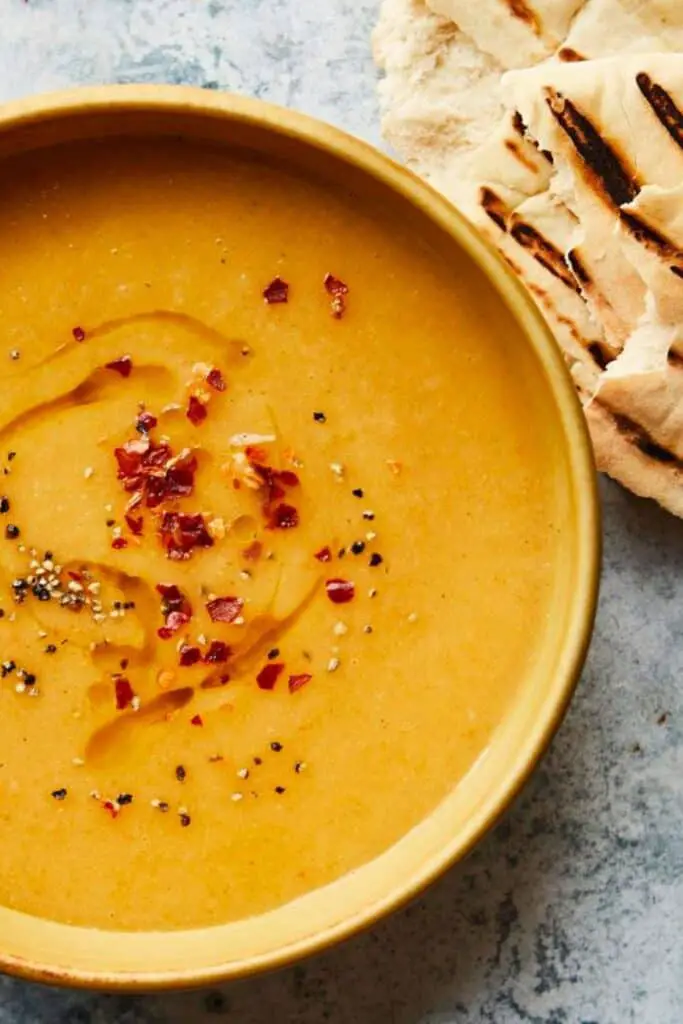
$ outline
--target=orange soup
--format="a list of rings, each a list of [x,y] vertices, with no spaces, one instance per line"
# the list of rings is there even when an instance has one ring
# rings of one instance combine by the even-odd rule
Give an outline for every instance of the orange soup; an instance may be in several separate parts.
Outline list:
[[[502,330],[504,312],[477,303],[476,272],[453,268],[391,215],[326,184],[211,146],[118,139],[75,144],[12,158],[0,166],[0,235],[5,256],[0,283],[4,370],[1,412],[0,779],[0,904],[59,921],[104,928],[171,929],[225,922],[269,910],[347,873],[383,852],[428,814],[480,758],[535,655],[555,584],[559,534],[567,499],[553,440],[544,429],[550,403],[532,358]]]

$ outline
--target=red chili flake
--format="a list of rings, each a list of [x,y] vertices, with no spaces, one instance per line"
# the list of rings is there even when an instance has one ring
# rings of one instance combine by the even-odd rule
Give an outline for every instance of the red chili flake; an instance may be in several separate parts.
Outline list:
[[[155,588],[162,598],[162,614],[166,617],[173,612],[184,612],[189,618],[193,612],[188,598],[176,584],[158,583]]]
[[[191,721],[191,725],[196,726],[202,727],[204,724],[202,717],[198,713],[192,717]]]
[[[72,581],[80,582],[84,579],[82,573],[75,571],[69,570],[67,574]]]
[[[108,812],[114,820],[118,817],[120,810],[119,806],[110,800],[103,800],[102,803],[102,807]]]
[[[313,555],[319,561],[325,563],[331,561],[332,557],[332,553],[329,546],[325,546]]]
[[[212,664],[225,663],[231,655],[231,648],[225,642],[218,640],[212,640],[209,647],[204,656],[204,662]]]
[[[272,690],[284,669],[284,663],[269,662],[261,669],[256,678],[257,683],[260,689],[267,690]]]
[[[254,445],[248,445],[245,449],[245,455],[249,461],[256,463],[260,466],[265,468],[267,462],[268,454],[266,450],[262,447]]]
[[[293,693],[300,689],[310,681],[312,677],[312,674],[302,673],[303,674],[291,675],[290,674],[288,684],[289,692]]]
[[[116,706],[117,710],[124,710],[132,705],[135,695],[129,680],[125,677],[120,676],[115,679],[114,685]]]
[[[263,296],[267,304],[273,304],[286,303],[288,299],[289,284],[278,276],[271,281],[263,291]]]
[[[340,578],[334,578],[326,581],[325,585],[328,598],[335,604],[341,604],[350,602],[355,597],[355,587],[353,583]]]
[[[154,444],[147,435],[127,441],[124,445],[115,449],[114,453],[118,466],[118,478],[123,481],[124,489],[135,494],[129,505],[129,509],[140,503],[143,494],[147,507],[156,508],[166,497],[182,497],[192,495],[197,464],[196,458],[190,449],[184,449],[174,458],[169,444]]]
[[[205,420],[207,416],[207,408],[195,395],[190,395],[186,416],[195,427]]]
[[[133,535],[138,536],[142,535],[144,521],[142,516],[137,517],[129,514],[126,514],[124,518],[127,525]]]
[[[273,511],[270,515],[269,527],[275,529],[289,529],[299,526],[299,515],[297,509],[289,504],[280,503]]]
[[[127,378],[131,375],[133,364],[132,359],[129,355],[125,355],[105,364],[105,368],[119,373],[122,377]]]
[[[80,342],[84,342],[86,335],[84,329],[80,326],[75,326],[72,330],[72,335],[75,341]]]
[[[182,611],[174,611],[168,614],[165,625],[157,630],[157,634],[160,639],[170,639],[173,635],[190,622],[191,616]]]
[[[201,660],[201,653],[198,647],[183,645],[180,650],[179,655],[179,664],[183,667],[188,667],[195,664]]]
[[[237,597],[220,597],[207,602],[206,607],[211,620],[215,622],[231,623],[235,621],[240,615],[244,605],[244,599]]]
[[[157,426],[158,420],[154,415],[146,411],[142,411],[138,416],[136,420],[136,430],[140,433],[149,433],[153,428]]]
[[[122,537],[117,537],[112,540],[111,547],[116,550],[124,549],[128,546],[128,542],[126,538]]]
[[[254,540],[246,547],[242,551],[243,558],[250,561],[257,561],[260,557],[263,550],[263,546],[261,542],[257,540]]]
[[[227,386],[222,374],[218,368],[213,368],[207,375],[206,380],[208,385],[215,390],[221,392],[225,391]]]
[[[186,560],[190,558],[193,550],[197,548],[208,548],[213,546],[214,542],[207,529],[204,517],[200,514],[165,512],[160,525],[160,537],[169,558],[175,560]]]
[[[288,487],[294,487],[299,485],[299,477],[293,471],[287,470],[279,471],[277,475],[278,480],[280,481]]]
[[[349,291],[348,286],[342,281],[331,274],[327,273],[324,279],[324,287],[332,299],[330,304],[332,315],[339,320],[343,315],[346,307],[345,298]]]

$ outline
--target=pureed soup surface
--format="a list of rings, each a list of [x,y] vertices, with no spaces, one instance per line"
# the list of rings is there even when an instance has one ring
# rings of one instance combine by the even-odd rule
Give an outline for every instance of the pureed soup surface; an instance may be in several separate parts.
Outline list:
[[[82,926],[167,929],[223,922],[263,912],[339,877],[384,851],[433,809],[481,755],[532,659],[552,595],[562,500],[534,368],[481,308],[470,282],[394,223],[330,188],[208,148],[174,142],[114,141],[69,146],[9,160],[0,169],[0,229],[4,253],[0,297],[3,332],[1,591],[0,904]]]

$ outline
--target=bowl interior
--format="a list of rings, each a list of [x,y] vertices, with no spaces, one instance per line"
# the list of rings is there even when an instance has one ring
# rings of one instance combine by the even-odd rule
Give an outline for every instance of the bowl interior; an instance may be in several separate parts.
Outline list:
[[[517,698],[486,751],[464,780],[431,815],[382,856],[331,885],[269,913],[229,925],[186,932],[126,934],[68,927],[0,908],[0,967],[48,982],[130,988],[198,984],[280,964],[348,934],[414,894],[451,861],[467,852],[515,794],[558,724],[580,670],[591,629],[597,586],[598,526],[593,463],[580,409],[560,356],[537,312],[502,263],[447,203],[411,175],[365,145],[300,116],[250,101],[191,90],[147,86],[88,90],[16,104],[0,113],[0,159],[28,149],[105,136],[168,136],[212,142],[287,164],[299,175],[311,176],[382,205],[452,262],[486,308],[491,330],[505,331],[511,345],[530,352],[545,400],[546,429],[553,440],[559,480],[569,510],[558,564],[551,613],[531,669],[519,685]]]

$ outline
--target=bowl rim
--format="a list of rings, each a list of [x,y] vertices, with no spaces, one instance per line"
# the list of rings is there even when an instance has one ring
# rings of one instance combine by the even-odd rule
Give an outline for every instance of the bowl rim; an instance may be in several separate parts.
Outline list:
[[[325,949],[360,932],[414,898],[456,862],[465,857],[504,813],[522,788],[559,727],[579,679],[592,634],[598,596],[601,555],[601,522],[595,465],[586,422],[558,345],[530,295],[489,243],[448,200],[420,178],[375,147],[331,125],[304,114],[256,99],[231,93],[186,86],[129,84],[78,87],[16,99],[0,106],[0,137],[40,123],[72,119],[81,115],[135,113],[191,115],[264,129],[325,153],[330,158],[353,167],[398,193],[441,229],[476,263],[506,304],[543,368],[565,431],[570,478],[573,482],[579,570],[572,610],[559,652],[561,663],[529,737],[506,773],[491,788],[482,811],[465,835],[458,835],[443,843],[439,854],[407,879],[392,883],[385,895],[357,913],[266,954],[199,969],[110,974],[101,970],[67,969],[6,954],[0,946],[0,970],[36,982],[80,988],[127,992],[184,989],[244,978],[255,973],[281,967]]]

